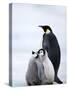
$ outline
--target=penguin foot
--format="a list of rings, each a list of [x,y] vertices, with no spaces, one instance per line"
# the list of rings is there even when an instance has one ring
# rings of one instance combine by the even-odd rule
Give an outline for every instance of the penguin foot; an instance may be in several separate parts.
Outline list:
[[[59,84],[63,84],[63,82],[57,77],[55,77],[55,82],[57,82]]]

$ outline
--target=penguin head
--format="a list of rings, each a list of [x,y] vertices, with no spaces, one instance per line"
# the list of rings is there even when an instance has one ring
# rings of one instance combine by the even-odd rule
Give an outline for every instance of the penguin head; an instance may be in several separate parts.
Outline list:
[[[39,56],[44,56],[45,54],[45,50],[44,49],[40,49],[38,52]]]
[[[40,25],[39,27],[41,27],[46,34],[52,33],[52,28],[51,30],[50,26],[46,25],[44,26]]]
[[[33,57],[37,59],[39,56],[37,52],[32,51],[32,53]]]
[[[47,50],[42,49],[41,48],[38,52],[40,60],[43,61],[48,57],[48,55]]]
[[[36,52],[32,51],[32,54],[35,59],[39,59],[39,61],[43,62],[45,59],[46,57],[47,59],[48,55],[47,51],[43,49],[40,49]]]
[[[40,49],[39,51],[38,49],[38,53],[40,61],[43,62],[44,61],[45,51],[44,49]]]
[[[37,59],[38,58],[43,57],[45,54],[45,50],[44,49],[40,49],[36,52],[32,51],[32,53],[33,57]]]

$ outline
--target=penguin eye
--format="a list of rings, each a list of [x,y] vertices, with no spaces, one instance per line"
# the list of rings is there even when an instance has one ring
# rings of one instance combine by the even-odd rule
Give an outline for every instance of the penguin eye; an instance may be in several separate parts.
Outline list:
[[[42,49],[40,52],[41,53],[43,53]]]
[[[34,50],[33,52],[32,50],[32,54],[35,54]]]
[[[41,50],[39,54],[42,56],[43,56],[43,51]]]
[[[33,56],[35,58],[38,56],[37,53],[34,53]]]
[[[50,32],[50,30],[48,28],[46,31],[46,34],[49,34]]]
[[[32,55],[34,58],[38,58],[38,53],[33,51],[32,50]]]

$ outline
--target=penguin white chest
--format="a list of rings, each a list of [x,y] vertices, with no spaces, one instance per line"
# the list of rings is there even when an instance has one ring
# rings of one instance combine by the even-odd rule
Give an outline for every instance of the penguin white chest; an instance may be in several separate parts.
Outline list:
[[[43,63],[44,69],[44,73],[46,78],[46,82],[53,82],[54,81],[55,71],[54,73],[54,68],[50,60],[48,59],[50,58],[46,58],[46,61],[45,59]]]

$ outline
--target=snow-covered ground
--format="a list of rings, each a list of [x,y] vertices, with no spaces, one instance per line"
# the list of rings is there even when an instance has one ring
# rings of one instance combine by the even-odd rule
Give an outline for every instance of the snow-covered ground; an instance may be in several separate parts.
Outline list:
[[[25,76],[28,65],[31,55],[32,50],[36,50],[35,51],[39,49],[40,48],[41,48],[42,42],[43,30],[37,26],[42,25],[50,25],[53,30],[53,31],[57,38],[60,46],[61,52],[61,61],[59,70],[58,75],[61,80],[65,83],[66,81],[66,11],[65,7],[61,6],[56,6],[40,5],[23,4],[13,4],[12,9],[13,10],[12,13],[12,70],[13,70],[12,72],[13,86],[25,86],[26,84]]]

